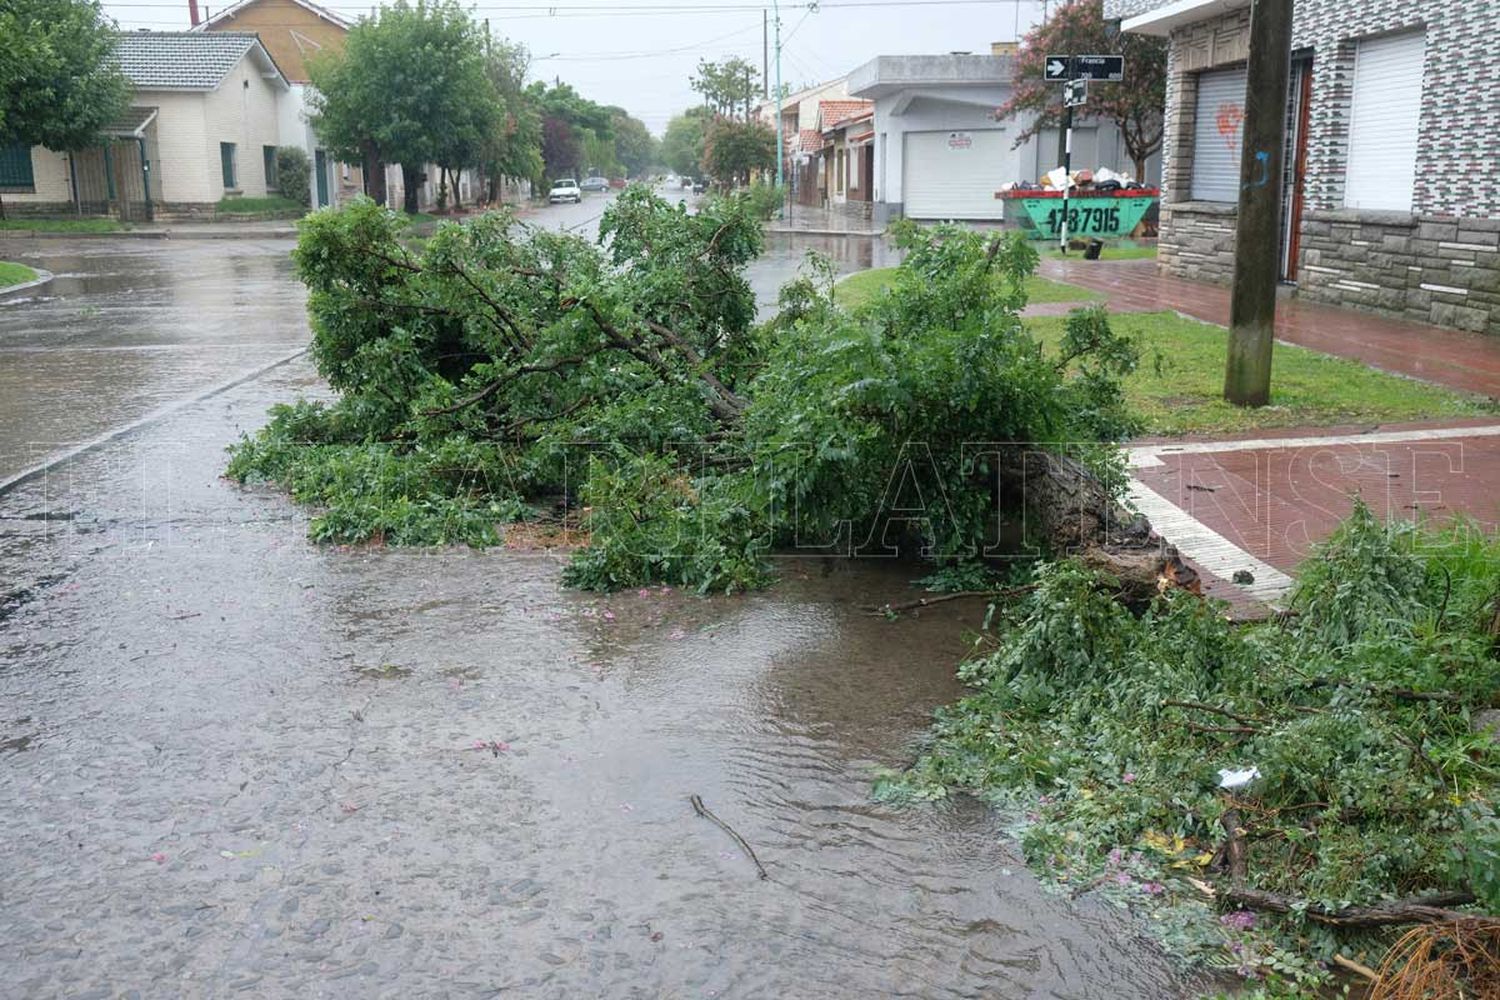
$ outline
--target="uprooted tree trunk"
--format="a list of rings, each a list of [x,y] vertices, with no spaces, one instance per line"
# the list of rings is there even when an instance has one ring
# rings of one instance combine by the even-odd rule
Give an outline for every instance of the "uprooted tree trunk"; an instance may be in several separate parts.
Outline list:
[[[1176,549],[1155,533],[1145,516],[1128,512],[1111,494],[1099,477],[1080,461],[1065,454],[1035,446],[1015,445],[999,453],[1001,499],[1024,510],[1029,533],[1047,546],[1052,556],[1077,558],[1087,566],[1117,579],[1120,599],[1128,604],[1145,604],[1165,586],[1176,586],[1199,592],[1198,574],[1181,559]]]

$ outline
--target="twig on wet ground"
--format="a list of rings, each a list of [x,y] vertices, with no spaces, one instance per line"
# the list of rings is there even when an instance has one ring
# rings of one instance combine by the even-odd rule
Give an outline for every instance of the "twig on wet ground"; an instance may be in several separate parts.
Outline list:
[[[768,874],[751,847],[740,835],[705,806],[699,794],[690,795],[690,801],[697,815],[710,820],[722,829],[734,840],[755,866],[761,879],[768,879]]]
[[[949,601],[964,599],[987,598],[997,600],[1010,599],[1032,591],[1036,586],[1028,585],[996,590],[983,590],[963,591],[936,595],[898,604],[887,604],[867,612],[870,616],[888,616],[898,612],[917,609]]]
[[[192,612],[169,616],[169,620],[176,621],[185,620],[202,616],[203,612]]]

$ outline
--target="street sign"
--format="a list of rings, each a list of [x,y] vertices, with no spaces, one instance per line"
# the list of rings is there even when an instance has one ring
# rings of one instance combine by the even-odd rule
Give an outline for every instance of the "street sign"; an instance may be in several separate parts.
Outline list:
[[[1079,55],[1069,56],[1049,55],[1044,64],[1044,80],[1051,82],[1063,82],[1074,79],[1092,80],[1102,82],[1121,82],[1124,76],[1124,61],[1122,55]]]
[[[1069,81],[1065,84],[1064,97],[1064,106],[1069,108],[1081,106],[1087,103],[1088,79],[1081,78]]]

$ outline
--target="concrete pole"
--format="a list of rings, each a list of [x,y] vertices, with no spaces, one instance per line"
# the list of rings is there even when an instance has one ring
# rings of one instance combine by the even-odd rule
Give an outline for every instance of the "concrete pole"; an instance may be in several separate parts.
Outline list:
[[[1225,382],[1225,400],[1240,406],[1263,406],[1269,402],[1279,263],[1278,257],[1281,189],[1290,58],[1293,0],[1254,0],[1252,11],[1237,228],[1229,342]]]
[[[776,136],[776,181],[778,189],[784,188],[784,143],[782,117],[781,44],[779,10],[779,0],[773,0],[775,36],[776,112],[775,130]]]

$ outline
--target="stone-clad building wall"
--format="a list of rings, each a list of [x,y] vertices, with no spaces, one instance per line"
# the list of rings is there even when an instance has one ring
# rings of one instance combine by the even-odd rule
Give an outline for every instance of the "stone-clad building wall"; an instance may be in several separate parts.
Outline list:
[[[1500,3],[1463,0],[1298,0],[1295,10],[1293,53],[1312,55],[1313,74],[1298,293],[1319,300],[1379,311],[1425,322],[1500,334],[1500,186],[1494,169],[1500,161],[1500,67]],[[1192,141],[1199,72],[1242,64],[1248,56],[1249,7],[1178,28],[1171,36],[1163,160],[1161,266],[1170,272],[1217,281],[1230,281],[1233,268],[1234,206],[1191,201]],[[1424,29],[1426,48],[1412,213],[1343,209],[1355,50],[1360,38]],[[1162,0],[1104,0],[1107,18],[1128,18],[1166,5]]]

